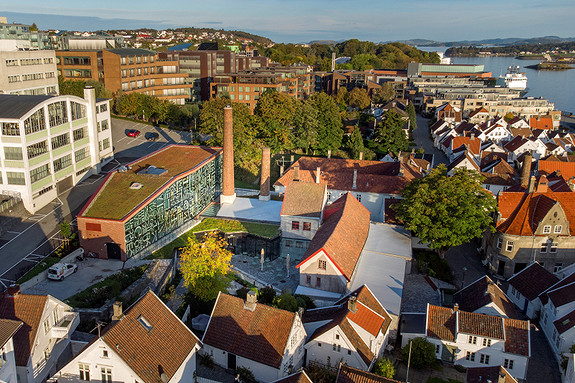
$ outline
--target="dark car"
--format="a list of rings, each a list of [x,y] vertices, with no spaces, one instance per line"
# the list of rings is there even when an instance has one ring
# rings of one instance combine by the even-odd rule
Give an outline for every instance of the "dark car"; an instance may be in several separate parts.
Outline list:
[[[138,137],[140,135],[140,131],[139,130],[131,129],[132,130],[128,130],[126,134],[128,135],[126,136],[133,137]]]
[[[146,133],[145,138],[150,141],[156,141],[159,137],[159,133],[155,132],[148,132],[150,133]]]

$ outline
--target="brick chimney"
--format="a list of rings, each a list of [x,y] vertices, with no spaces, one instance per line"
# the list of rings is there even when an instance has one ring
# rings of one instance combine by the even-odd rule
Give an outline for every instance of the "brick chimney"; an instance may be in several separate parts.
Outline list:
[[[270,199],[270,178],[271,156],[270,147],[264,147],[262,150],[261,178],[260,181],[260,193],[259,198],[260,200],[269,201]]]
[[[112,320],[115,321],[120,320],[123,316],[122,302],[120,301],[116,301],[113,305],[113,313]]]
[[[6,291],[7,296],[10,297],[17,298],[20,293],[20,286],[19,284],[15,284],[10,286],[9,286]]]
[[[536,181],[536,177],[531,175],[530,180],[528,187],[528,192],[530,193],[534,192],[535,188]]]
[[[293,181],[298,182],[300,181],[300,169],[299,165],[295,165],[293,170]]]
[[[233,112],[232,107],[228,105],[224,109],[224,119],[223,142],[224,149],[223,158],[223,191],[220,200],[221,203],[230,204],[234,202],[236,197],[234,185],[234,161],[233,138]]]
[[[537,184],[536,188],[536,192],[541,193],[546,193],[548,190],[548,181],[545,175],[541,175]]]
[[[356,313],[357,311],[357,297],[355,296],[351,296],[348,300],[347,304],[348,306],[348,310],[353,313]]]
[[[458,312],[459,310],[459,304],[457,303],[455,303],[453,309],[454,312]]]
[[[318,183],[319,184],[321,180],[321,169],[322,168],[318,167],[316,169],[316,183]]]
[[[525,188],[527,188],[529,184],[531,169],[533,156],[532,156],[531,152],[527,152],[525,156],[522,168],[521,182],[521,186]]]
[[[247,292],[246,300],[244,305],[244,309],[246,309],[250,311],[254,311],[256,307],[257,303],[257,297],[256,292],[255,292],[251,290]]]

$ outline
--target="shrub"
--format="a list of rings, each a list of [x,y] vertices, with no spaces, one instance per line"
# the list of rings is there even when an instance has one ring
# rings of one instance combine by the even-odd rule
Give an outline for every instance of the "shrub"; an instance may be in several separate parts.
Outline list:
[[[383,377],[392,379],[394,377],[395,373],[395,369],[392,362],[387,358],[378,358],[374,365],[373,372],[378,375],[383,376]]]
[[[257,383],[257,381],[254,376],[252,371],[248,368],[244,367],[236,367],[236,372],[239,377],[239,381],[242,383]]]
[[[209,354],[205,353],[201,353],[200,356],[200,364],[201,364],[211,369],[212,368],[214,367],[214,362],[213,357]]]
[[[245,300],[247,296],[247,293],[251,290],[245,287],[239,288],[241,289],[236,290],[236,296],[240,298]]]
[[[298,307],[298,303],[295,297],[289,293],[285,292],[280,295],[280,296],[275,298],[275,306],[281,309],[293,312],[297,311]]]
[[[455,365],[454,367],[456,371],[463,373],[467,371],[467,369],[463,366],[459,365]]]
[[[435,349],[434,345],[423,338],[414,338],[411,342],[411,367],[418,369],[424,369],[430,367],[432,363],[436,360],[435,353]],[[403,359],[407,362],[409,358],[410,348],[409,343],[401,350]]]
[[[276,292],[273,288],[268,286],[263,288],[259,290],[258,297],[258,301],[264,304],[269,305],[273,304],[274,300],[276,296]]]

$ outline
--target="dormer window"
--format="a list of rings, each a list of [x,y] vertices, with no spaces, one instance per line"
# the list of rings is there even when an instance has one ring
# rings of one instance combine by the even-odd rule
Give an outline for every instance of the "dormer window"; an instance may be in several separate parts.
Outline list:
[[[545,225],[543,228],[543,234],[547,234],[551,233],[551,225]]]
[[[560,234],[562,231],[562,225],[555,225],[554,229],[554,233],[556,234]]]

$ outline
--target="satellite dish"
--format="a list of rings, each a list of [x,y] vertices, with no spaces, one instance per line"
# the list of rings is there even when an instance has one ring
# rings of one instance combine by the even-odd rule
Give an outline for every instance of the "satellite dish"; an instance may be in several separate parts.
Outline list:
[[[167,383],[169,379],[168,378],[167,374],[166,373],[162,373],[160,376],[160,377],[162,381],[162,382]]]

